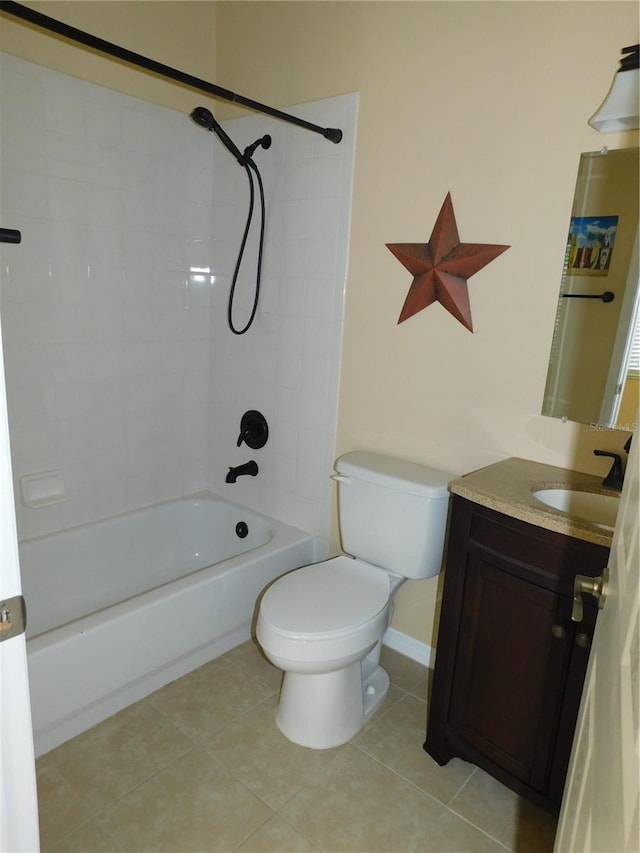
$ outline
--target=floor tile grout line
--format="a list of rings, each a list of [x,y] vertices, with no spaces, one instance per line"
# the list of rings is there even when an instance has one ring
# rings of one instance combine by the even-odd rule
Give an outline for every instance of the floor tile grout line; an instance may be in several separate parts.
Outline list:
[[[460,794],[461,794],[464,789],[468,784],[473,776],[477,774],[478,768],[476,765],[473,765],[473,770],[464,782],[460,786],[453,796],[451,800],[451,805]]]
[[[478,826],[466,817],[454,811],[450,806],[403,775],[358,745],[351,741],[347,742],[356,748],[365,756],[392,773],[415,790],[447,811],[455,818],[460,820],[497,844],[509,853],[514,853],[514,851],[481,827]],[[473,774],[473,770],[469,777]]]
[[[260,686],[272,691],[269,695],[264,697],[245,709],[228,721],[214,731],[208,732],[201,738],[196,738],[183,728],[180,723],[173,719],[165,712],[160,709],[153,706],[169,722],[182,734],[186,737],[195,745],[200,745],[209,739],[221,732],[264,703],[272,699],[274,695],[278,695],[277,693],[261,684]]]
[[[452,809],[450,805],[442,801],[435,795],[422,788],[410,779],[370,753],[362,747],[350,741],[353,746],[365,755],[392,773],[415,789],[418,792],[424,795],[437,804],[445,809],[451,814],[501,846],[512,853],[511,849],[484,829],[474,823],[468,818]],[[477,769],[475,766],[469,776],[457,792],[453,796],[451,802],[458,794],[474,774]]]
[[[445,807],[450,814],[464,822],[475,829],[483,835],[502,847],[505,851],[509,851],[509,853],[516,853],[513,849],[497,838],[485,829],[479,826],[463,815],[457,812],[446,804]]]
[[[157,775],[180,758],[192,751],[194,746],[181,756],[177,756],[175,759],[156,771],[134,786],[108,802],[97,808],[91,805],[78,793],[76,788],[61,771],[58,766],[53,767],[64,782],[69,785],[78,798],[89,815],[89,817],[49,845],[46,849],[50,849],[59,844],[83,828],[93,823],[98,825],[100,829],[119,850],[122,850],[119,844],[107,830],[102,825],[99,821],[100,816],[108,809],[112,807],[124,798],[128,796]]]
[[[73,834],[87,826],[93,822],[96,816],[92,815],[91,817],[69,831],[59,838],[54,838],[52,842],[46,847],[41,847],[42,853],[48,853],[46,852],[59,844],[70,838]],[[42,843],[42,839],[40,839],[41,845]]]
[[[279,694],[280,690],[280,687],[276,691],[271,684],[267,684],[266,680],[261,682],[260,678],[236,661],[229,657],[226,656],[230,654],[230,651],[223,656],[223,659],[234,667],[237,671],[243,675],[248,676],[259,683],[262,686]],[[272,667],[275,671],[282,672],[275,667]],[[282,678],[283,673],[281,673]]]
[[[411,786],[418,792],[432,800],[439,805],[448,808],[447,804],[441,800],[435,795],[422,788],[416,783],[374,755],[370,753],[363,747],[355,743],[352,743],[353,746],[366,756]]]
[[[317,781],[317,777],[313,782],[302,785],[275,810],[275,813],[284,820],[287,820],[281,814],[282,810],[305,790],[314,787]],[[335,753],[318,772],[318,777],[326,773],[334,762],[341,757],[342,753],[351,742],[349,741],[345,743],[331,748],[337,751]],[[299,830],[288,821],[285,821],[299,832]],[[299,747],[302,749],[306,749],[306,747]]]
[[[181,755],[176,757],[141,782],[92,813],[88,820],[54,843],[57,844],[91,822],[95,822],[99,827],[120,850],[124,850],[99,821],[100,816],[107,810],[112,808],[175,764],[191,753],[198,751],[202,752],[222,770],[234,778],[246,792],[259,800],[271,813],[266,819],[261,826],[277,813],[254,792],[249,789],[236,775],[205,749],[201,743],[192,742],[192,747]],[[241,843],[247,840],[249,834]]]
[[[241,847],[256,833],[264,827],[277,814],[270,808],[271,814],[267,815],[261,823],[250,831],[248,835],[244,836],[240,842],[236,845],[230,853],[234,853]],[[242,786],[247,790],[246,786]],[[258,796],[251,792],[254,796]],[[261,800],[261,802],[265,802]]]
[[[481,831],[486,835],[491,838],[511,853],[518,853],[514,849],[490,834],[488,831],[478,826],[472,821],[460,812],[457,809],[454,804],[456,800],[470,782],[473,776],[480,772],[478,767],[474,766],[472,772],[454,795],[447,807],[452,814],[464,820],[468,823]]]
[[[235,853],[255,834],[261,830],[271,819],[272,821],[274,817],[286,824],[292,830],[311,844],[316,849],[319,851],[323,850],[316,843],[297,827],[281,815],[275,810],[273,814],[266,818],[260,826],[255,828],[247,838],[246,838],[229,853]]]
[[[96,820],[100,812],[98,812],[87,821],[56,841],[42,852],[47,853],[47,851],[69,839],[76,833],[82,829],[92,824],[97,825],[99,829],[108,839],[110,843],[114,845],[114,853],[126,853],[121,846],[107,829]]]
[[[354,740],[365,731],[370,731],[373,727],[377,725],[404,699],[406,695],[405,691],[401,691],[403,695],[387,707],[381,706],[376,713],[366,721],[362,727],[354,736],[352,740]]]
[[[60,841],[72,834],[87,824],[98,820],[103,813],[137,791],[143,786],[191,753],[197,750],[204,751],[200,744],[191,741],[191,747],[182,754],[177,756],[159,768],[129,789],[121,793],[98,808],[90,807],[81,797],[81,801],[86,808],[90,815],[89,819],[85,821],[66,835]],[[77,793],[75,787],[61,774],[65,782],[71,785],[72,789]],[[104,831],[111,839],[111,835],[99,824],[102,831]],[[214,757],[206,753],[211,758],[215,761]]]
[[[111,807],[128,795],[132,793],[155,777],[164,770],[186,755],[193,751],[198,745],[191,742],[191,747],[183,753],[155,770],[143,779],[114,798],[99,806],[92,805],[85,797],[82,792],[79,792],[73,780],[69,778],[57,764],[54,764],[55,771],[64,783],[70,787],[86,811],[90,816],[87,820],[73,830],[74,833],[81,826],[94,820],[102,814],[106,809]]]
[[[203,746],[203,750],[214,760],[219,767],[231,776],[250,794],[266,806],[272,813],[269,817],[279,816],[279,809],[283,808],[287,803],[300,793],[300,788],[290,797],[277,809],[276,809],[264,800],[257,792],[252,790],[240,777],[233,769],[224,764],[221,760],[211,753]]]

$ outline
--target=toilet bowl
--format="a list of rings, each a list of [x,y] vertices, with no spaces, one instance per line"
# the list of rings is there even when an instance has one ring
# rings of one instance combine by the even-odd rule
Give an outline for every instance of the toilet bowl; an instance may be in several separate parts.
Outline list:
[[[272,663],[286,672],[276,718],[277,725],[291,741],[314,748],[328,748],[348,741],[383,701],[388,688],[388,678],[378,664],[381,639],[388,625],[391,606],[392,578],[384,572],[351,557],[341,556],[289,573],[268,589],[262,598],[257,625],[257,638]],[[369,671],[363,679],[363,667]]]
[[[276,718],[277,725],[288,739],[306,747],[321,749],[337,746],[352,738],[383,702],[389,687],[389,679],[379,663],[382,639],[391,619],[393,594],[407,578],[427,578],[440,572],[448,501],[447,484],[455,475],[415,464],[363,452],[353,452],[336,461],[339,490],[339,511],[342,545],[349,553],[295,570],[278,579],[262,594],[255,634],[268,660],[285,672]]]

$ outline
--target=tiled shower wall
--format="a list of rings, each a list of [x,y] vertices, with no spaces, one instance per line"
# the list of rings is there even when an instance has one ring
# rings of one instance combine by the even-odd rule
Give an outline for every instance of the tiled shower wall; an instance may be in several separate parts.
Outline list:
[[[337,145],[316,134],[260,115],[226,123],[225,127],[242,148],[267,133],[273,138],[269,150],[258,149],[254,157],[263,177],[267,207],[264,260],[260,294],[260,311],[250,331],[244,336],[233,335],[227,327],[227,297],[250,195],[247,176],[224,149],[215,145],[214,241],[213,250],[215,277],[211,302],[211,336],[209,477],[213,490],[319,536],[319,556],[324,556],[330,517],[338,389],[341,349],[344,290],[346,281],[357,102],[357,95],[347,95],[292,108],[289,112],[324,127],[341,127],[344,141]],[[254,227],[238,279],[233,315],[235,327],[243,328],[249,316],[253,296],[258,237]],[[241,414],[248,409],[259,409],[269,422],[270,438],[264,449],[255,451],[237,444]],[[228,467],[243,463],[254,458],[261,470],[257,478],[241,478],[234,486],[223,483]]]
[[[328,197],[326,178],[313,199],[313,169],[324,161],[315,144],[263,121],[257,134],[273,133],[273,149],[260,153],[269,208],[261,314],[250,331],[238,339],[226,330],[226,294],[248,200],[247,177],[216,139],[181,115],[3,54],[1,60],[0,141],[0,224],[22,230],[22,244],[3,246],[0,284],[3,336],[19,534],[24,539],[209,488],[325,537],[329,515],[328,490],[310,484],[327,480],[333,448],[354,135],[336,158],[333,144],[325,163],[340,172]],[[313,267],[296,268],[302,291],[293,294],[287,242],[304,241],[303,255],[309,260],[326,239],[309,228],[327,226],[314,207],[339,198],[340,221],[333,235],[329,289],[312,294]],[[246,460],[236,441],[241,411],[262,406],[271,426],[270,442],[258,455],[260,475],[233,488],[223,483],[226,466]],[[29,508],[19,498],[22,476],[53,470],[61,472],[66,500]],[[322,419],[314,419],[314,471],[308,474],[304,434],[314,404]],[[318,104],[332,114],[351,115],[355,127],[356,98],[349,96]],[[227,123],[242,145],[253,140],[256,117]],[[311,332],[332,343],[322,354],[308,351]],[[299,235],[301,205],[309,211],[307,230]],[[248,298],[239,280],[239,312]],[[296,169],[310,172],[306,181],[296,181]],[[250,244],[246,263],[255,266]]]
[[[211,227],[212,161],[210,145],[183,116],[5,55],[2,59],[0,116],[2,221],[23,232],[22,244],[4,247],[2,269],[2,317],[10,427],[20,537],[27,537],[61,529],[202,489],[206,486],[209,289],[189,276],[189,269],[209,258]],[[62,471],[66,500],[30,509],[20,501],[20,477],[52,469]]]

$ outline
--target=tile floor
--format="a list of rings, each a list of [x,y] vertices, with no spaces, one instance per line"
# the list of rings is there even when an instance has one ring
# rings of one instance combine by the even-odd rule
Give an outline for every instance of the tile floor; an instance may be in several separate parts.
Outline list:
[[[367,853],[513,851],[535,853],[552,850],[555,820],[517,796],[472,765],[455,759],[441,769],[423,750],[429,670],[385,647],[382,661],[393,683],[385,703],[366,728],[345,746],[325,751],[309,750],[292,744],[281,735],[273,721],[281,673],[264,660],[251,641],[165,687],[37,760],[42,851],[185,853],[313,851]]]

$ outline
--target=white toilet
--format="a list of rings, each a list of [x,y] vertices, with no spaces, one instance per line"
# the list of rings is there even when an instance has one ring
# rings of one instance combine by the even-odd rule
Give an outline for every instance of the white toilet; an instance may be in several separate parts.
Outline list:
[[[300,745],[320,749],[338,746],[353,737],[384,700],[390,681],[379,663],[382,638],[391,620],[393,594],[406,579],[423,579],[439,574],[442,561],[449,496],[447,485],[456,475],[398,459],[361,451],[347,453],[337,460],[333,477],[338,483],[338,506],[342,549],[351,556],[340,556],[296,570],[278,579],[262,596],[257,623],[257,638],[268,660],[285,672],[276,721],[286,738]]]

